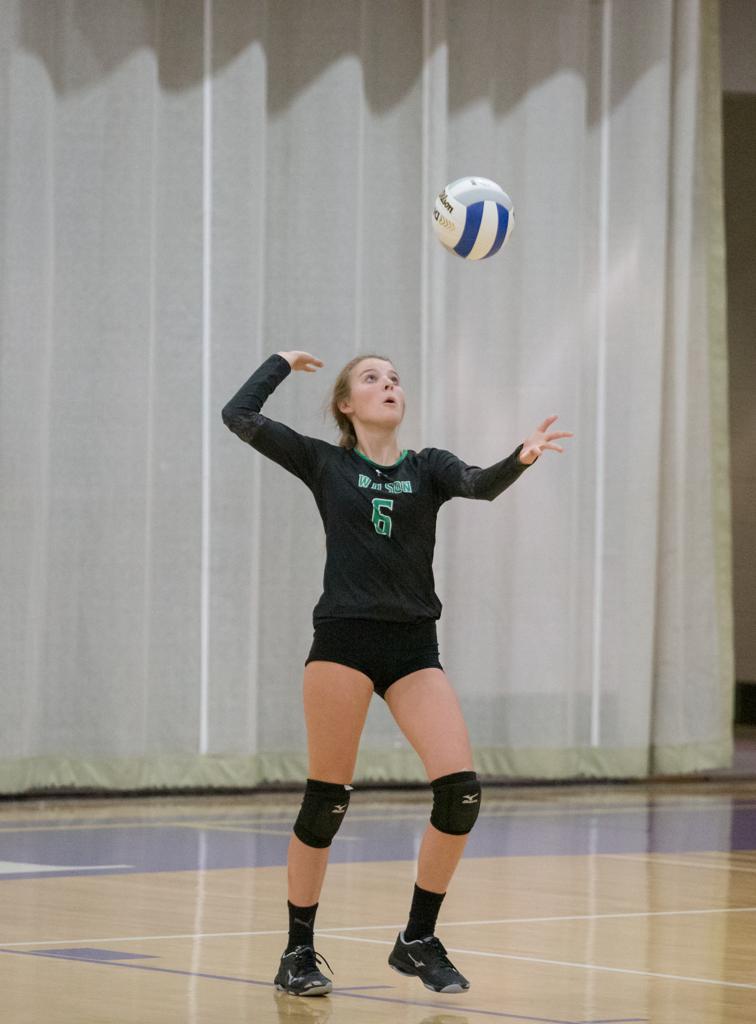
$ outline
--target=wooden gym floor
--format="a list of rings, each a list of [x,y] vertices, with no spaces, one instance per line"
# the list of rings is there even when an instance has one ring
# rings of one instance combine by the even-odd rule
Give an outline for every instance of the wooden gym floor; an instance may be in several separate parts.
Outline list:
[[[285,940],[286,845],[300,797],[293,794],[198,798],[0,803],[0,1021],[4,1024],[270,1024],[316,1022],[335,1024],[518,1024],[752,1024],[756,1019],[756,780],[724,778],[700,784],[485,788],[482,813],[442,910],[438,933],[472,987],[465,995],[439,996],[389,969],[385,959],[406,916],[414,878],[414,860],[430,807],[426,793],[355,791],[347,818],[335,842],[318,917],[317,948],[333,966],[334,993],[306,1000],[274,994],[272,981]]]

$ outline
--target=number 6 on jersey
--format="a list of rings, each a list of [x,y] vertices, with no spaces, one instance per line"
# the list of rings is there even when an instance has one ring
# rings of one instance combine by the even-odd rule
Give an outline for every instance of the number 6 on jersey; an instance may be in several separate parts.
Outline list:
[[[372,503],[373,505],[373,511],[372,522],[377,533],[384,536],[391,537],[392,521],[390,517],[382,511],[382,509],[393,510],[394,500],[378,498],[374,498]]]

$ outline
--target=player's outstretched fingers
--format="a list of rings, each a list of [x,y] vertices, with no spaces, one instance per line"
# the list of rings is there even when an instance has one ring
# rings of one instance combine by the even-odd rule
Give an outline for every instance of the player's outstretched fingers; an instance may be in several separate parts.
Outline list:
[[[558,415],[553,415],[546,418],[543,422],[538,428],[538,432],[542,433],[546,433],[549,427],[558,419]]]

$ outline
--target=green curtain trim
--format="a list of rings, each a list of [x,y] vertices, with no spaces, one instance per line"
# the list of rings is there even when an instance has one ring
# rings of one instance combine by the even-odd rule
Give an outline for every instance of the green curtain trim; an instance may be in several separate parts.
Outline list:
[[[41,758],[0,761],[0,793],[8,795],[50,790],[121,791],[173,789],[244,789],[272,783],[303,784],[308,770],[304,751],[240,756],[185,756],[94,761],[56,758]],[[656,748],[651,758],[647,748],[619,750],[582,748],[561,750],[480,748],[474,753],[474,766],[482,778],[550,780],[648,778],[650,762],[655,775],[674,775],[708,771],[730,767],[732,755],[732,738],[713,742]],[[355,781],[365,783],[428,782],[415,752],[364,750],[358,759]]]

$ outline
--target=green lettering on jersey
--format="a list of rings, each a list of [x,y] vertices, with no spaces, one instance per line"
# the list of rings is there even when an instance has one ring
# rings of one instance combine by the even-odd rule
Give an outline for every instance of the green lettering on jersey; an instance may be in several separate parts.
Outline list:
[[[384,513],[383,509],[392,510],[394,505],[394,501],[390,499],[374,498],[372,502],[373,508],[372,522],[377,533],[383,536],[391,537],[392,521],[389,515]]]
[[[364,474],[358,474],[358,487],[380,491],[384,490],[394,494],[405,493],[413,493],[413,489],[412,482],[408,480],[377,482],[372,480],[372,478]]]

